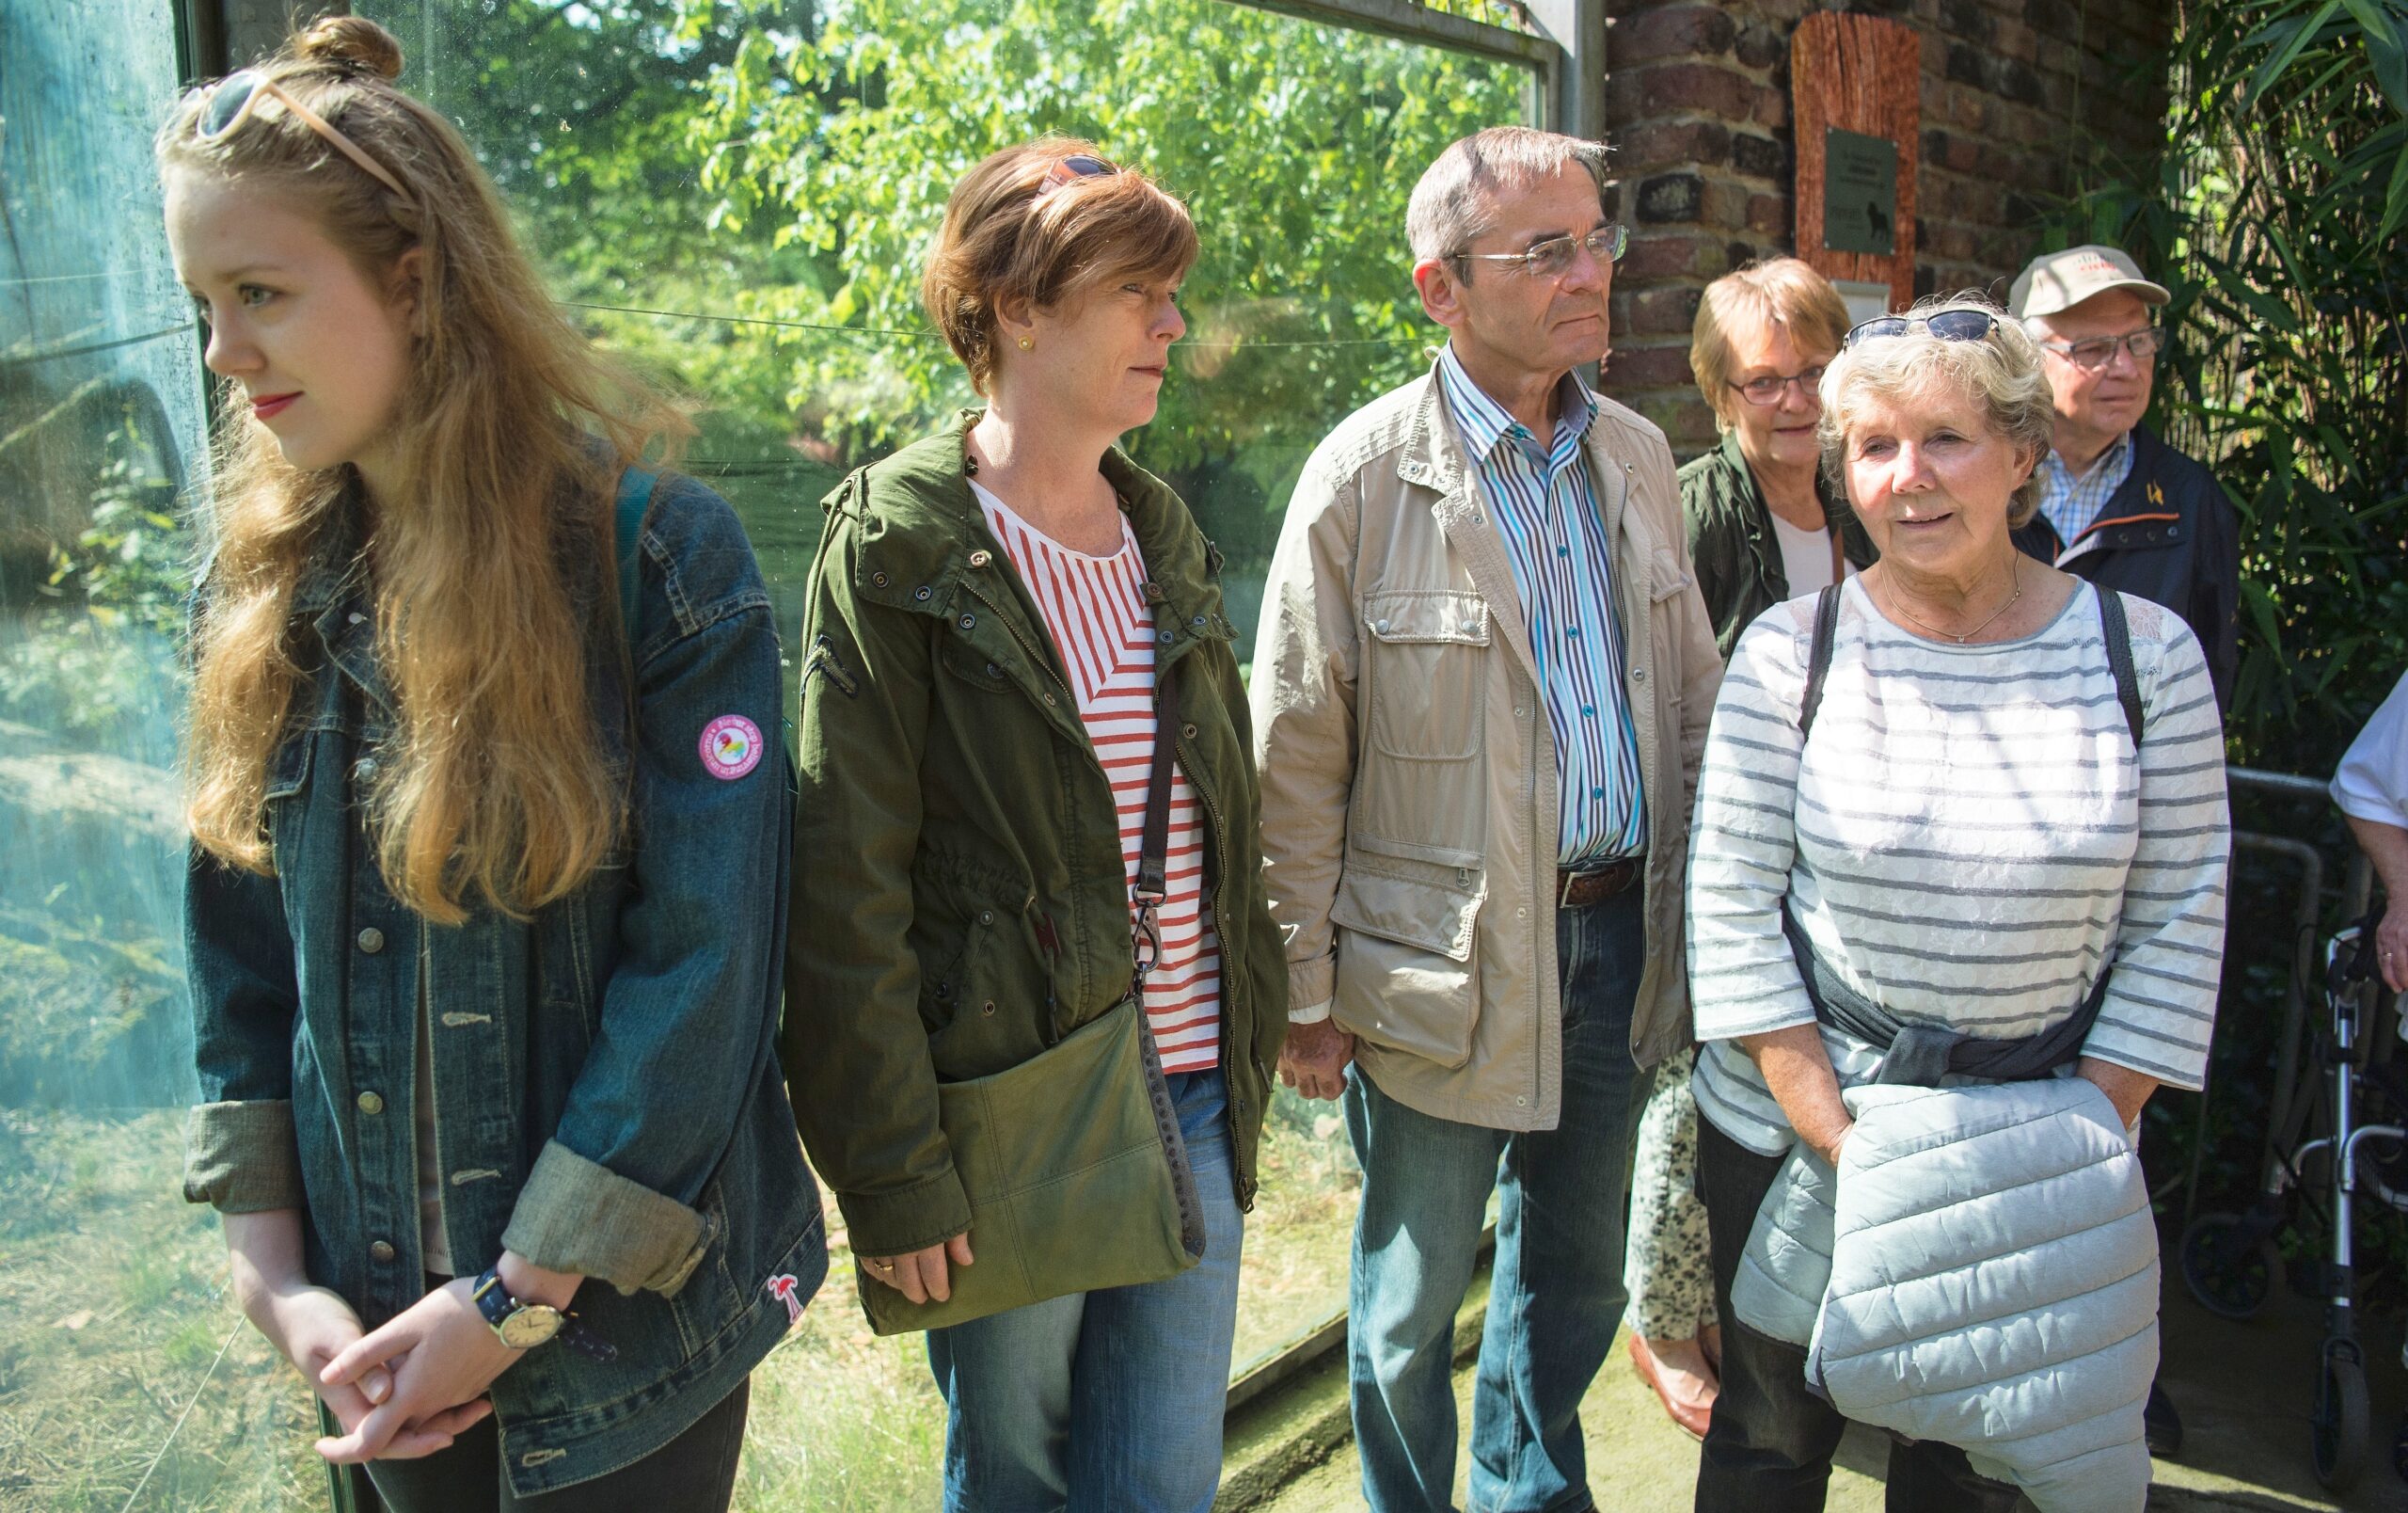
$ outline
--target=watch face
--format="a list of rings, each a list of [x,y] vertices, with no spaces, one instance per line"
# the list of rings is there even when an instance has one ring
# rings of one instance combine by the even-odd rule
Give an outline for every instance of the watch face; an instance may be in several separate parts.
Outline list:
[[[560,1312],[547,1305],[526,1303],[505,1318],[498,1328],[504,1344],[515,1349],[527,1349],[550,1340],[562,1327],[563,1317]]]

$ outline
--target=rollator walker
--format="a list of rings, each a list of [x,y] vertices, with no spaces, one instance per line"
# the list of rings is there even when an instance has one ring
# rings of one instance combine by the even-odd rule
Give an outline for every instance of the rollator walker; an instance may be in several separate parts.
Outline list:
[[[2291,1215],[2294,1192],[2306,1214],[2299,1231],[2305,1239],[2322,1230],[2327,1255],[2297,1257],[2287,1269],[2292,1290],[2323,1300],[2326,1319],[2310,1425],[2312,1463],[2320,1483],[2337,1493],[2353,1485],[2364,1470],[2372,1433],[2365,1356],[2357,1327],[2353,1227],[2361,1195],[2396,1213],[2408,1211],[2408,1080],[2399,1061],[2376,1062],[2367,1053],[2382,998],[2373,946],[2379,909],[2329,938],[2322,953],[2322,991],[2328,1013],[2314,1028],[2294,1096],[2275,1104],[2289,1110],[2270,1139],[2265,1178],[2259,1196],[2244,1213],[2202,1215],[2183,1234],[2179,1258],[2183,1281],[2202,1306],[2222,1316],[2243,1320],[2256,1314],[2269,1297],[2280,1263],[2273,1237]]]

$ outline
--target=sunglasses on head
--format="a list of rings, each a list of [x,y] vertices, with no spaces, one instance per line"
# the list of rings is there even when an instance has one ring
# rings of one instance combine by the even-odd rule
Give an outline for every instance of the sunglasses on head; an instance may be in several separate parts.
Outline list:
[[[1906,315],[1887,315],[1862,322],[1851,328],[1844,339],[1843,349],[1851,348],[1864,341],[1904,336],[1920,327],[1941,341],[1985,341],[1997,329],[1997,319],[1988,311],[1971,309],[1943,310],[1927,317]]]
[[[396,177],[361,149],[357,144],[259,71],[242,70],[229,75],[211,88],[196,125],[196,135],[203,141],[224,140],[257,114],[261,100],[271,98],[404,201],[411,198]]]
[[[1085,178],[1110,175],[1117,171],[1113,166],[1093,155],[1080,153],[1058,159],[1049,169],[1039,186],[1037,198],[1040,199],[1064,186]]]

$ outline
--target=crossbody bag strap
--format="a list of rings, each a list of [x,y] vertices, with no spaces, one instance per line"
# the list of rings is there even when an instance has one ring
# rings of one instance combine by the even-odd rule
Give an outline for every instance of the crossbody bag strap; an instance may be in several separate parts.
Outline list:
[[[1815,719],[1831,660],[1843,584],[1837,581],[1818,593],[1813,628],[1805,686],[1802,693],[1799,719],[1801,749]]]
[[[631,465],[620,474],[615,502],[614,536],[616,575],[626,637],[631,647],[639,642],[640,576],[641,536],[658,473]]]
[[[2130,642],[2129,626],[2120,595],[2112,589],[2095,585],[2107,656],[2115,684],[2118,700],[2137,756],[2143,740],[2144,714]]]
[[[1176,664],[1158,669],[1155,694],[1156,729],[1133,898],[1139,911],[1135,934],[1135,989],[1139,995],[1162,950],[1158,911],[1167,896],[1166,859],[1176,738],[1180,719]]]

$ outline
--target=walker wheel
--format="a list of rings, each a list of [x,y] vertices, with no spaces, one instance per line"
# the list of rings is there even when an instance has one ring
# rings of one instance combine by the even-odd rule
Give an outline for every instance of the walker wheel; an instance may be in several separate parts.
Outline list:
[[[2256,1315],[2269,1297],[2281,1262],[2272,1236],[2246,1215],[2209,1214],[2196,1218],[2182,1234],[2178,1251],[2181,1275],[2192,1295],[2207,1310],[2224,1318],[2244,1321]]]
[[[2370,1408],[2360,1349],[2354,1340],[2336,1335],[2325,1340],[2314,1413],[2311,1421],[2313,1466],[2319,1482],[2337,1494],[2351,1489],[2364,1470],[2370,1441]]]

